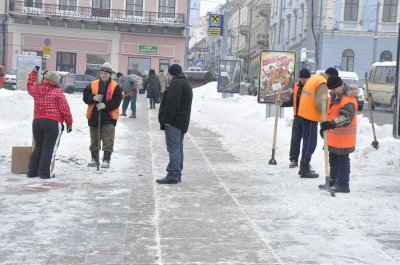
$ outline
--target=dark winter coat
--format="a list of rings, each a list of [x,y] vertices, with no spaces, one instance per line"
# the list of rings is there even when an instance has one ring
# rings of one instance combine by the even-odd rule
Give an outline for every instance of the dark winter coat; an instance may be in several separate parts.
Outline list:
[[[179,129],[184,133],[186,133],[188,129],[190,120],[191,108],[193,95],[192,88],[188,81],[183,73],[176,76],[171,82],[167,89],[164,92],[160,106],[158,118],[159,120],[161,130],[165,130],[165,124],[169,124]]]
[[[296,105],[297,107],[296,112],[296,116],[298,115],[298,111],[300,103],[300,100],[304,85],[300,82],[298,82],[297,99]],[[294,97],[292,92],[290,95],[290,99],[287,101],[283,101],[281,107],[293,107],[294,103]]]
[[[120,104],[122,100],[123,91],[119,85],[115,88],[112,99],[106,102],[106,94],[108,86],[111,80],[111,77],[108,81],[104,82],[100,79],[99,85],[99,89],[98,93],[103,95],[102,102],[106,104],[106,109],[101,110],[101,125],[110,124],[116,125],[117,121],[112,119],[109,111],[119,108]],[[93,100],[94,95],[92,92],[91,83],[89,83],[85,89],[83,93],[83,101],[87,104],[98,103]],[[88,121],[88,125],[93,127],[97,127],[98,121],[98,112],[96,107],[95,107],[91,116]]]
[[[161,87],[160,82],[158,78],[155,74],[150,74],[146,80],[143,86],[144,90],[147,90],[147,98],[158,98]]]

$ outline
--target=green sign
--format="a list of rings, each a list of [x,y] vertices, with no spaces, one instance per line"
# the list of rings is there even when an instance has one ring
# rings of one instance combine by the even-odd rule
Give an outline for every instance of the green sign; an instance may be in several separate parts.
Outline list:
[[[159,48],[158,46],[148,45],[138,45],[137,48],[138,46],[137,51],[137,53],[146,54],[159,54]]]

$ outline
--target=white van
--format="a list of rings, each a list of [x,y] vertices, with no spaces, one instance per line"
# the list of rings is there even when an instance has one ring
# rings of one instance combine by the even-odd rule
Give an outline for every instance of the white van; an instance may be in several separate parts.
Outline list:
[[[337,71],[339,72],[339,76],[343,81],[346,84],[351,85],[355,85],[359,87],[359,92],[357,100],[358,102],[358,111],[362,111],[364,105],[364,101],[365,99],[363,87],[361,86],[359,78],[357,74],[358,73],[353,72],[341,71]],[[317,69],[316,74],[318,74],[325,71],[322,70],[318,70]]]

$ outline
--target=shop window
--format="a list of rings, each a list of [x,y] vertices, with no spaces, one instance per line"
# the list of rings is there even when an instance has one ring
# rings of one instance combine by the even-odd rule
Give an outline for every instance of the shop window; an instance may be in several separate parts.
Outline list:
[[[168,71],[168,69],[170,65],[170,60],[168,59],[160,59],[159,62],[159,70],[162,70],[160,69],[164,70],[164,73],[167,73]]]
[[[56,69],[58,71],[63,71],[67,72],[71,70],[74,72],[76,71],[76,53],[61,52],[57,52],[57,56]]]
[[[148,76],[149,71],[151,66],[151,59],[149,58],[129,57],[128,60],[128,74],[133,74],[137,75],[141,77]]]

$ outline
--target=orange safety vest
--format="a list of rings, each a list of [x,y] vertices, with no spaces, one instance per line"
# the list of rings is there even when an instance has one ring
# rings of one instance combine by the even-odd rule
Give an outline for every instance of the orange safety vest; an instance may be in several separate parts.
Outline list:
[[[322,84],[327,82],[324,76],[320,75],[315,75],[307,80],[306,84],[304,85],[302,93],[300,102],[298,115],[306,119],[313,121],[321,121],[322,117],[322,113],[316,107],[316,98],[317,88]]]
[[[296,114],[297,108],[297,98],[299,86],[298,84],[300,83],[297,82],[294,87],[293,92],[293,106],[294,116],[296,116],[297,112]]]
[[[106,94],[106,101],[108,101],[112,99],[115,89],[118,85],[118,83],[112,80],[111,80],[108,88]],[[99,86],[99,81],[101,80],[95,80],[91,82],[91,93],[94,94],[98,94]],[[119,108],[109,111],[110,115],[113,120],[118,120],[120,113],[120,112]],[[96,103],[94,103],[88,105],[86,116],[87,119],[90,119],[91,116]]]
[[[337,128],[328,130],[328,146],[336,148],[341,149],[355,148],[356,141],[357,125],[357,116],[358,106],[356,98],[344,95],[339,103],[331,105],[331,98],[329,98],[328,103],[328,115],[327,119],[330,121],[339,116],[340,109],[349,103],[353,103],[355,107],[354,117],[351,123],[346,127]]]

